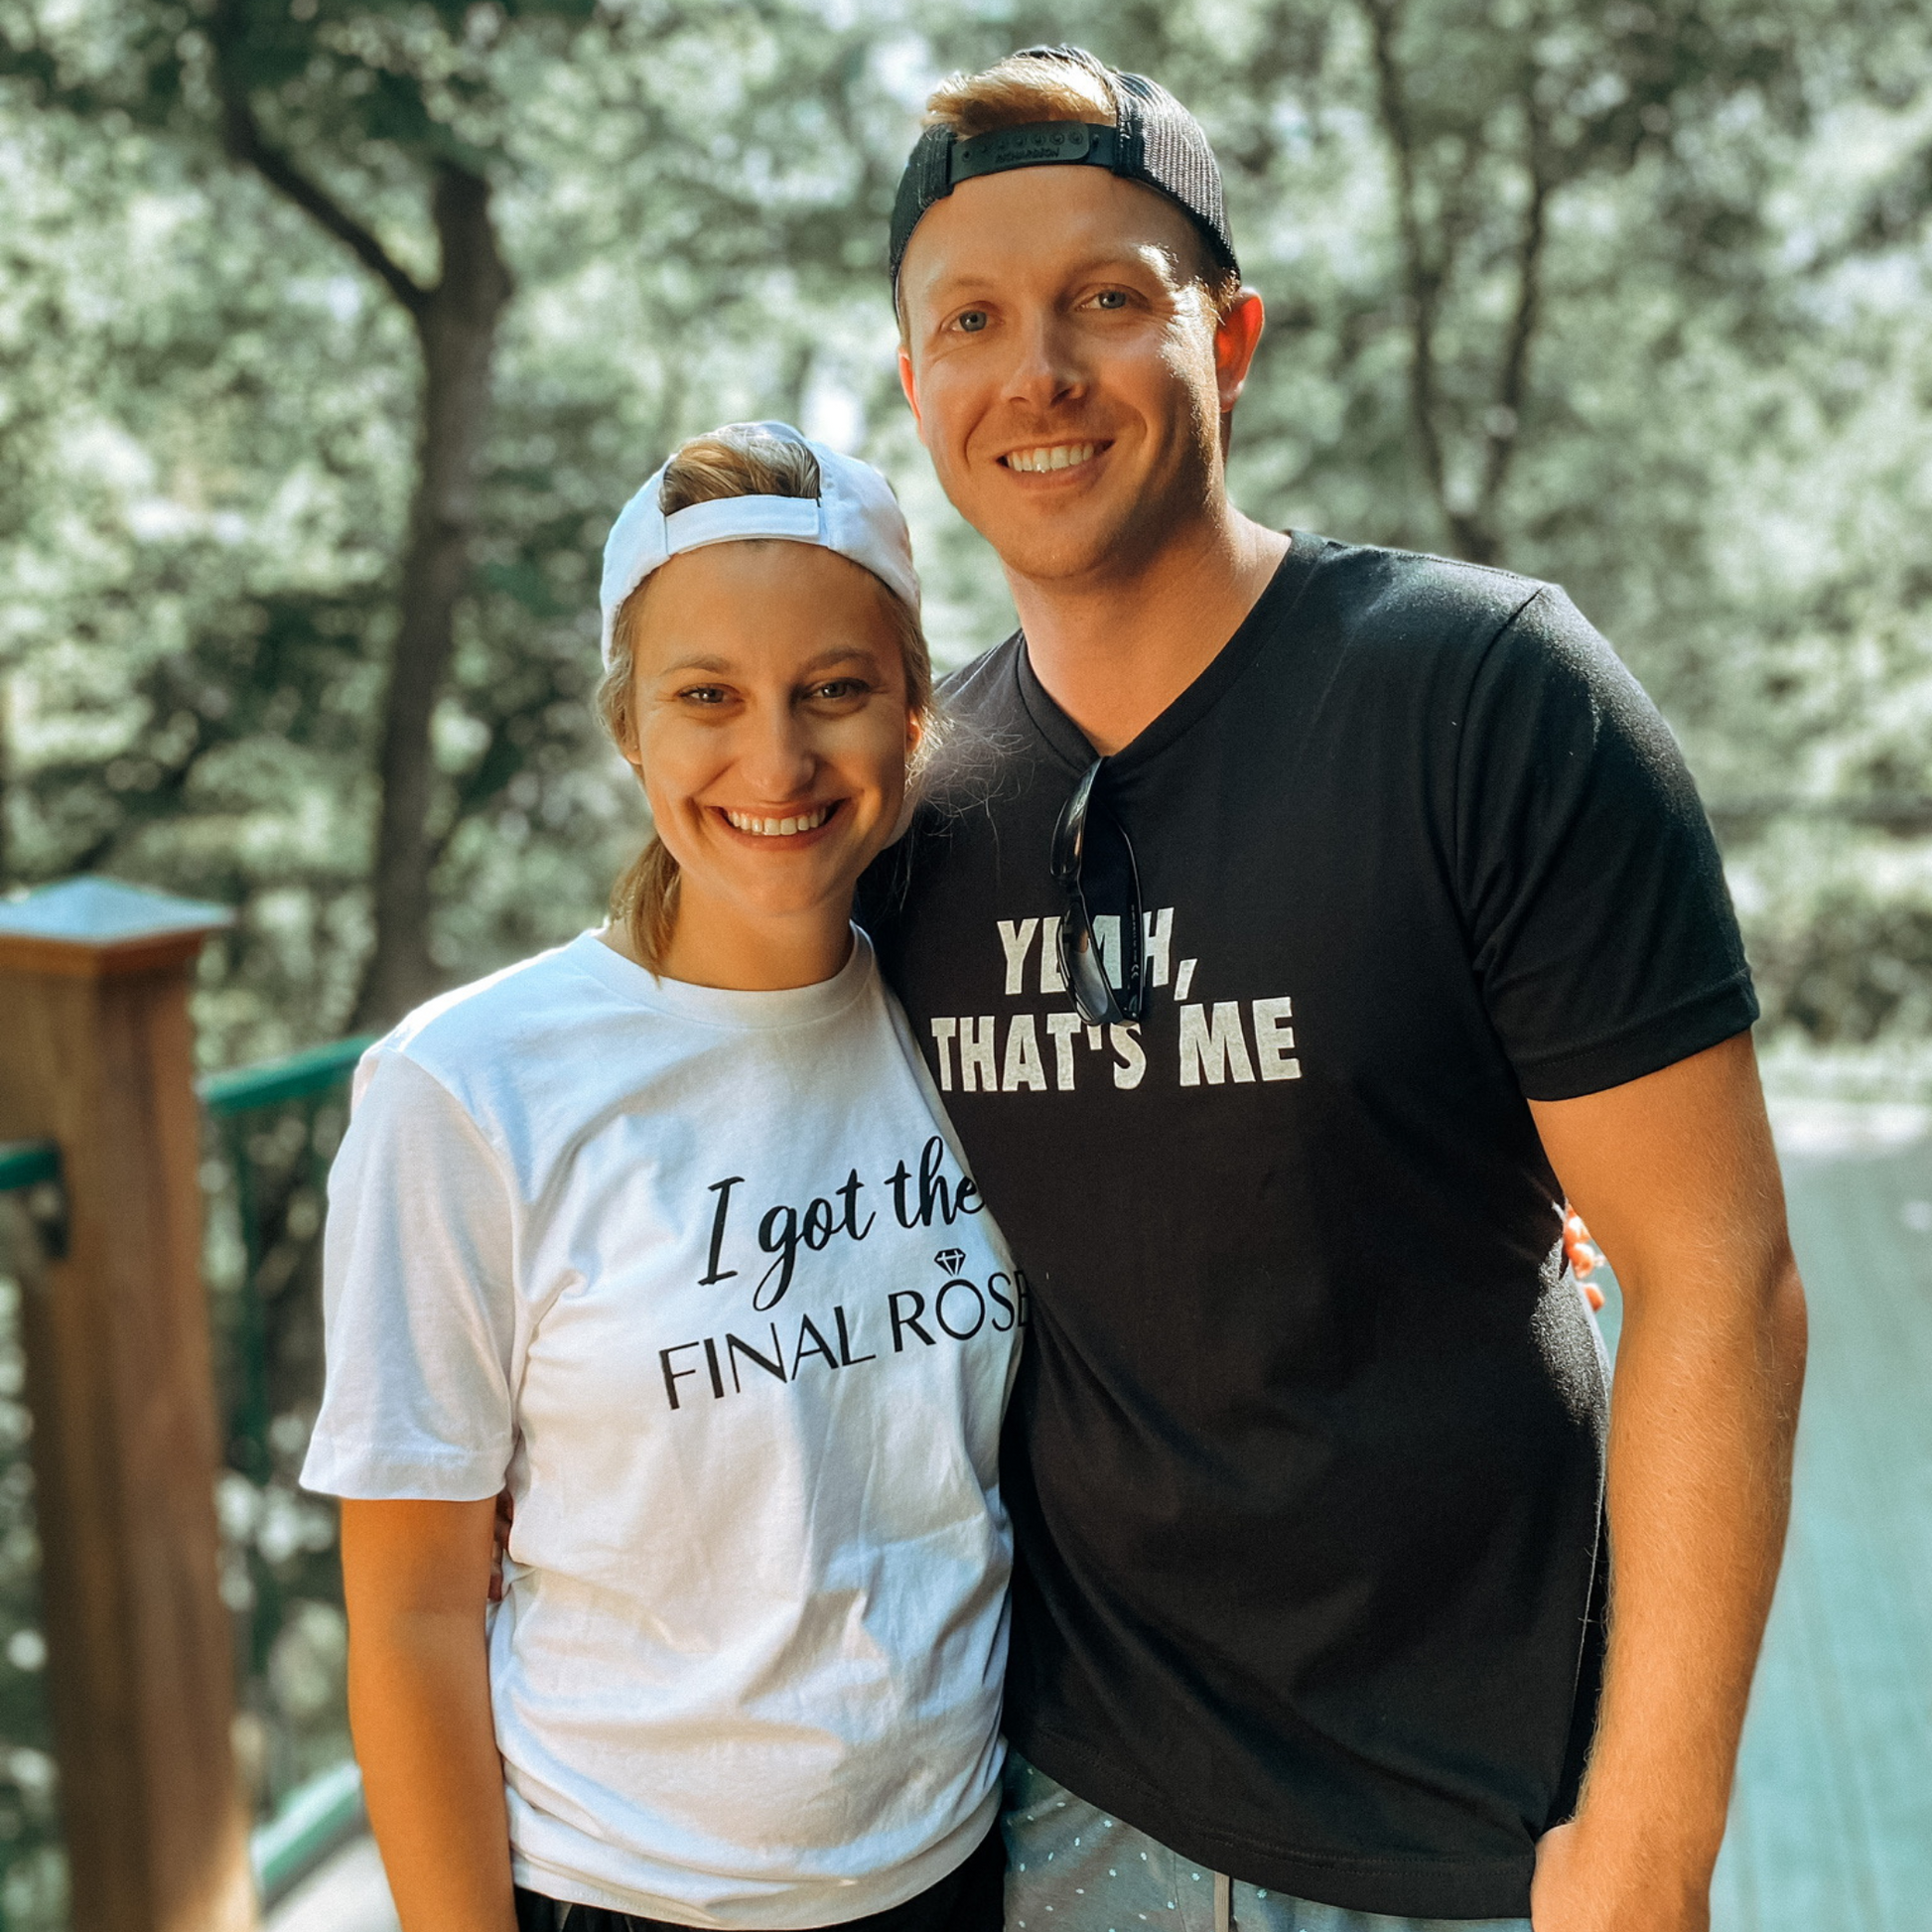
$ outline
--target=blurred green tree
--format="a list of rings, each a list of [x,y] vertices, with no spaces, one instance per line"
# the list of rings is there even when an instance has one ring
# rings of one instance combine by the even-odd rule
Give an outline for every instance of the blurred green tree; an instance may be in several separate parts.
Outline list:
[[[896,393],[879,235],[921,95],[937,71],[1061,35],[1166,77],[1203,116],[1224,160],[1243,258],[1272,315],[1235,438],[1235,488],[1256,514],[1352,537],[1459,551],[1567,582],[1659,695],[1722,818],[1743,899],[1794,932],[1824,900],[1764,873],[1797,849],[1763,834],[1802,807],[1823,868],[1856,831],[1862,894],[1921,893],[1905,841],[1928,785],[1923,329],[1926,20],[1895,0],[1062,0],[1052,7],[930,0],[649,0],[583,19],[402,6],[273,16],[262,0],[260,59],[316,42],[320,68],[269,71],[246,97],[258,127],[424,291],[444,273],[433,199],[445,161],[484,182],[494,252],[521,292],[495,315],[491,414],[476,426],[468,564],[449,603],[450,657],[407,779],[421,797],[415,974],[463,977],[559,937],[593,913],[637,809],[587,718],[597,547],[612,512],[676,436],[732,415],[787,413],[885,463],[912,511],[940,653],[956,660],[1011,621],[996,568],[939,499]],[[0,0],[17,82],[0,90],[0,149],[15,218],[1,237],[0,659],[14,665],[7,850],[15,878],[102,864],[231,898],[244,916],[203,1005],[216,1053],[312,1035],[378,1008],[381,774],[426,390],[415,315],[342,237],[257,172],[230,170],[211,9]],[[398,83],[437,129],[399,146],[379,104]],[[1874,987],[1852,1004],[1861,1031],[1912,1010]]]
[[[218,0],[207,11],[151,1],[83,22],[96,30],[90,41],[30,16],[25,31],[0,40],[0,70],[25,80],[40,103],[92,119],[106,114],[198,142],[215,142],[344,246],[410,318],[421,355],[416,462],[376,768],[380,806],[370,875],[374,941],[354,1007],[355,1022],[392,1018],[434,990],[438,975],[429,950],[430,891],[431,720],[454,644],[454,610],[467,585],[479,451],[487,426],[496,332],[514,285],[491,217],[491,168],[502,164],[502,102],[491,69],[518,31],[587,21],[592,0],[515,0],[503,6],[442,0]],[[411,200],[417,232],[391,244],[380,229],[398,226]],[[405,264],[434,235],[434,278]],[[184,776],[205,745],[197,734],[173,763]]]

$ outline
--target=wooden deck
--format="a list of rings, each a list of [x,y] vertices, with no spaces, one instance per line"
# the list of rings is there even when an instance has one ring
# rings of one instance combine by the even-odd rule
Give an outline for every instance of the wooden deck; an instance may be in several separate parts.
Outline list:
[[[1801,1428],[1794,1523],[1744,1742],[1736,1802],[1714,1896],[1714,1932],[1932,1932],[1932,1118],[1923,1110],[1807,1104],[1776,1108],[1796,1246],[1812,1309],[1810,1372]]]

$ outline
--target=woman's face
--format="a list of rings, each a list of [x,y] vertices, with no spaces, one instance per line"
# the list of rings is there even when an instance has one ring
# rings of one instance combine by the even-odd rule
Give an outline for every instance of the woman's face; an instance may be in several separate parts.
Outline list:
[[[683,874],[681,918],[705,899],[752,920],[821,913],[844,921],[859,875],[890,840],[903,801],[907,760],[916,741],[897,634],[876,580],[858,564],[821,547],[773,539],[713,544],[675,557],[650,578],[633,637],[634,756],[660,837]]]

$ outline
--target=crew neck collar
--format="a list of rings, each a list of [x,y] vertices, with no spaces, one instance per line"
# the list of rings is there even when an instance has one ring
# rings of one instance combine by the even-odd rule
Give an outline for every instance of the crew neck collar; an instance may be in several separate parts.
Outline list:
[[[1229,639],[1189,685],[1130,743],[1107,759],[1108,766],[1118,772],[1129,772],[1160,755],[1207,715],[1242,675],[1277,628],[1291,616],[1306,586],[1322,539],[1291,529],[1290,546],[1273,576]],[[1042,684],[1034,668],[1024,632],[1016,633],[1015,665],[1020,697],[1028,716],[1051,749],[1072,770],[1084,770],[1099,754]]]
[[[877,971],[872,945],[864,930],[852,925],[852,949],[844,966],[832,978],[803,987],[759,991],[712,988],[655,975],[606,944],[599,929],[586,930],[564,948],[567,957],[621,997],[650,1011],[707,1026],[742,1031],[775,1031],[824,1021],[841,1015],[870,989]]]

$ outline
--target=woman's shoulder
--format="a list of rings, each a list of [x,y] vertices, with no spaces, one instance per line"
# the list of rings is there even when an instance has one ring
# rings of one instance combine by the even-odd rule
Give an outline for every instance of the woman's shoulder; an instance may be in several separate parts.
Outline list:
[[[573,1093],[590,1102],[617,1081],[635,1084],[653,1062],[651,1015],[614,983],[628,965],[590,933],[435,997],[409,1014],[362,1056],[354,1086],[357,1103],[388,1064],[403,1062],[435,1083],[493,1143],[515,1138],[512,1122],[531,1113],[569,1112]]]

